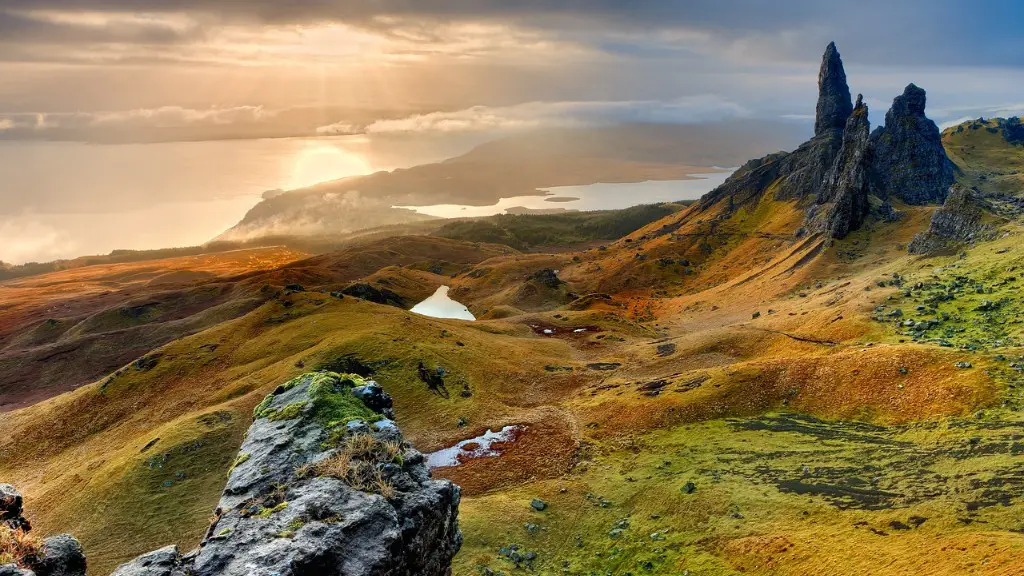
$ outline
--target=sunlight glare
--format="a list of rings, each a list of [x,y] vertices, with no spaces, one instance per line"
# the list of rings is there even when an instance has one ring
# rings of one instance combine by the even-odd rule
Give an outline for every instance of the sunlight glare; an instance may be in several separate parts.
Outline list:
[[[296,189],[351,176],[367,174],[372,173],[372,168],[368,161],[362,156],[333,146],[317,144],[308,147],[302,150],[295,156],[290,178],[288,184],[287,189]]]

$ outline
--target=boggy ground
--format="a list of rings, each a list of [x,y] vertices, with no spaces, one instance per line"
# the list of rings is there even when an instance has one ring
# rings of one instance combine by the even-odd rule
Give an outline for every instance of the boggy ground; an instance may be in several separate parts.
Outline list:
[[[901,223],[876,223],[830,246],[817,238],[792,239],[802,211],[790,203],[765,199],[732,214],[679,212],[602,248],[573,253],[527,255],[489,245],[421,237],[389,240],[363,249],[298,262],[238,279],[240,285],[272,288],[252,310],[167,342],[114,372],[27,408],[0,415],[0,477],[23,489],[39,533],[71,531],[83,541],[95,575],[134,555],[175,541],[185,549],[199,541],[256,404],[282,381],[316,368],[371,374],[394,396],[397,420],[408,438],[426,452],[514,423],[526,430],[501,456],[434,472],[463,484],[462,524],[466,539],[453,573],[644,574],[1024,573],[1015,560],[1023,549],[1020,402],[1019,296],[1010,279],[1024,258],[1012,224],[1001,239],[949,255],[910,257],[901,246],[925,226],[931,209],[906,207]],[[364,278],[411,301],[443,283],[482,320],[471,322],[425,318],[400,308],[329,295],[341,282]],[[421,377],[443,368],[443,383]],[[530,507],[536,497],[548,505],[542,512]],[[282,289],[300,281],[305,291]]]

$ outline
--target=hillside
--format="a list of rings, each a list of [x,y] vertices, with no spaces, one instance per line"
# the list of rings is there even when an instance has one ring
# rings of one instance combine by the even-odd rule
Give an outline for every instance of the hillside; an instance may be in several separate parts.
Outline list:
[[[721,123],[704,125],[631,125],[530,132],[483,144],[470,152],[444,162],[344,179],[286,193],[261,201],[235,226],[217,238],[222,241],[243,241],[270,235],[343,234],[370,227],[421,221],[430,218],[398,206],[418,206],[439,204],[492,205],[502,198],[540,194],[538,189],[605,182],[639,182],[647,180],[685,180],[696,174],[714,172],[714,166],[733,166],[756,151],[786,147],[799,139],[798,125],[771,123]]]
[[[385,384],[404,435],[426,454],[514,426],[487,451],[466,455],[431,471],[463,487],[458,519],[464,537],[452,574],[869,574],[1021,574],[1024,447],[1024,344],[1021,223],[981,202],[1001,193],[980,171],[1010,172],[990,153],[982,163],[968,143],[943,134],[925,115],[925,91],[912,84],[895,99],[883,125],[871,130],[862,98],[852,98],[838,50],[830,44],[822,60],[814,137],[794,149],[749,161],[721,186],[690,206],[669,212],[610,242],[543,252],[548,237],[572,244],[636,219],[621,214],[512,217],[447,224],[435,234],[382,239],[307,258],[294,254],[237,275],[170,260],[153,266],[214,274],[184,291],[224,284],[231,299],[259,296],[250,309],[156,344],[138,360],[101,376],[81,356],[63,365],[62,374],[88,383],[30,406],[0,414],[0,477],[17,485],[29,500],[35,532],[73,532],[84,544],[91,574],[102,575],[136,555],[176,541],[184,551],[203,540],[223,487],[258,405],[289,390],[282,384],[316,369],[360,374]],[[105,270],[94,275],[111,292],[76,327],[106,326],[137,294],[162,303],[168,292],[149,292]],[[7,341],[30,344],[47,311],[25,288],[11,309]],[[407,311],[443,284],[478,320],[435,319]],[[943,242],[940,250],[907,251],[920,233]],[[22,384],[28,391],[58,385],[39,371]],[[71,308],[94,302],[89,291],[67,296]],[[33,290],[53,280],[39,276]]]
[[[1018,215],[1024,208],[1024,131],[1018,118],[985,120],[981,119],[967,122],[946,129],[942,136],[944,146],[952,159],[960,169],[959,179],[965,186],[980,192],[995,204],[997,211]]]

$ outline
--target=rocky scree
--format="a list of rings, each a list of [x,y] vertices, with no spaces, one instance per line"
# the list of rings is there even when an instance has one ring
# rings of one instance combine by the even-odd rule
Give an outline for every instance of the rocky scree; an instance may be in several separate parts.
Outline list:
[[[915,235],[908,247],[909,253],[920,254],[936,251],[955,246],[961,243],[971,242],[989,238],[994,232],[993,227],[982,224],[985,205],[985,201],[968,188],[954,184],[943,205],[933,213],[928,230]]]
[[[151,552],[119,567],[114,576],[243,576],[337,575],[352,576],[450,576],[452,559],[463,543],[457,520],[461,489],[447,480],[432,480],[423,456],[406,442],[391,419],[391,398],[376,383],[355,375],[321,372],[304,374],[278,387],[254,410],[254,420],[233,466],[209,531],[197,550],[184,556],[173,546]]]

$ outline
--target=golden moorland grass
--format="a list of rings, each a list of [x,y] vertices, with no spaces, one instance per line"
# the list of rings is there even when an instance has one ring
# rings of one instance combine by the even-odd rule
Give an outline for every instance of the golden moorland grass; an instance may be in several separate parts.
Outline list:
[[[472,575],[482,566],[509,572],[513,567],[496,552],[514,543],[538,552],[537,571],[727,574],[815,573],[814,555],[836,570],[904,574],[904,554],[937,573],[970,566],[996,575],[1022,543],[1013,530],[1018,500],[989,505],[982,486],[1020,463],[1011,443],[1019,420],[999,406],[1012,396],[1013,376],[986,350],[966,350],[910,339],[891,323],[872,320],[876,306],[903,297],[900,286],[878,286],[879,279],[913,275],[947,260],[910,257],[896,246],[926,224],[928,210],[909,208],[904,223],[882,224],[828,247],[782,239],[801,211],[790,203],[765,201],[722,224],[730,231],[706,252],[689,237],[624,241],[577,255],[500,255],[452,271],[460,299],[478,312],[502,305],[538,268],[556,268],[574,293],[613,287],[612,299],[590,310],[551,309],[478,322],[426,318],[392,307],[315,292],[283,293],[247,314],[161,346],[157,363],[0,416],[0,476],[22,488],[40,533],[70,530],[82,539],[90,558],[90,573],[101,574],[132,555],[175,541],[185,549],[199,541],[254,408],[274,387],[298,374],[348,358],[359,359],[394,398],[397,419],[410,442],[427,452],[511,423],[526,427],[502,457],[436,471],[467,486],[460,517],[467,540],[453,573]],[[417,269],[376,274],[416,295],[442,276]],[[669,224],[696,235],[709,223],[682,211],[646,229],[651,234]],[[431,389],[417,376],[420,363],[429,369],[445,368],[445,389]],[[845,552],[847,546],[875,546],[887,565],[872,565],[869,552]],[[351,475],[351,453],[320,473]],[[693,258],[692,270],[658,265],[667,256]],[[335,255],[316,264],[343,270],[346,260]],[[535,496],[551,504],[542,514],[528,507]],[[952,485],[930,500],[921,496],[929,487]],[[292,272],[316,276],[310,262]],[[910,516],[928,518],[916,527]]]

